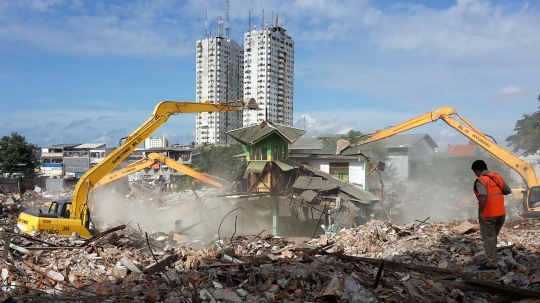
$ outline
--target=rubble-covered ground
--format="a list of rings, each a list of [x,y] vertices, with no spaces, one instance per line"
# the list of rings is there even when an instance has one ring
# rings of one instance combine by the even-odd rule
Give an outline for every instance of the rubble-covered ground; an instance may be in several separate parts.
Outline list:
[[[485,258],[476,221],[459,220],[443,223],[418,222],[405,225],[395,225],[387,221],[373,220],[362,226],[323,235],[318,238],[286,238],[274,237],[263,231],[258,235],[238,236],[228,234],[206,239],[204,247],[195,249],[195,239],[180,233],[145,230],[134,224],[121,221],[113,231],[89,240],[45,234],[23,236],[13,233],[18,213],[26,207],[40,205],[45,197],[70,196],[70,190],[59,192],[27,193],[21,197],[0,196],[2,212],[0,216],[4,235],[2,247],[5,251],[0,262],[1,291],[0,302],[163,302],[510,302],[540,302],[540,239],[540,220],[513,220],[506,223],[500,236],[499,271],[476,272],[476,268]],[[160,205],[166,205],[175,199],[175,195],[158,198]]]

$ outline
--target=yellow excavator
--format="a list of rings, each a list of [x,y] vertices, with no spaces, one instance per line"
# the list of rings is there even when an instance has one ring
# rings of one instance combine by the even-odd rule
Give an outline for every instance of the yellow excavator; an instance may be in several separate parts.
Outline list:
[[[534,169],[531,165],[497,144],[492,138],[479,130],[463,117],[459,115],[455,109],[451,107],[442,107],[433,111],[429,112],[407,121],[389,128],[364,135],[369,137],[352,144],[348,140],[341,139],[337,142],[336,153],[338,155],[349,148],[366,144],[390,137],[394,135],[438,120],[442,120],[450,126],[483,148],[499,161],[509,166],[521,176],[524,182],[524,188],[519,190],[523,195],[521,202],[521,216],[526,218],[531,217],[540,217],[540,181],[537,177]],[[457,116],[462,122],[455,119],[451,116]],[[513,192],[518,195],[516,191]]]
[[[209,102],[203,103],[167,101],[160,102],[155,108],[151,117],[130,135],[126,137],[124,143],[81,177],[75,187],[72,199],[52,201],[47,212],[40,210],[27,210],[19,215],[17,227],[21,233],[46,232],[61,235],[70,235],[75,231],[82,237],[90,237],[98,232],[92,225],[88,205],[88,195],[91,189],[106,175],[110,172],[124,160],[147,138],[173,115],[184,113],[211,112],[244,110],[258,110],[257,102],[253,98],[248,101],[236,101],[213,104]]]
[[[216,177],[204,173],[198,172],[189,167],[163,155],[156,153],[150,153],[144,158],[130,164],[121,169],[112,172],[108,174],[97,183],[93,188],[94,189],[100,186],[122,178],[137,171],[157,165],[165,165],[196,179],[219,188],[227,189],[229,183]]]
[[[149,153],[146,157],[129,164],[118,170],[111,172],[101,179],[92,189],[92,191],[101,186],[122,178],[146,168],[153,167],[156,165],[166,165],[171,168],[183,173],[198,180],[219,188],[229,190],[230,183],[217,177],[196,171],[187,166],[167,157],[157,153]],[[53,202],[49,201],[44,203],[44,205],[47,209],[51,206]],[[88,202],[90,211],[94,211],[94,203]],[[66,210],[71,212],[71,205],[68,205]]]

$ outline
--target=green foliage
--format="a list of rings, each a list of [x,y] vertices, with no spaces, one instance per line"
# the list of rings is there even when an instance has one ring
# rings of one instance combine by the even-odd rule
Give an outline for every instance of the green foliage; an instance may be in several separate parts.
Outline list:
[[[531,114],[524,114],[522,119],[518,120],[514,129],[516,132],[516,134],[509,136],[506,140],[513,148],[513,152],[524,151],[524,155],[531,155],[537,153],[540,149],[540,110]]]
[[[3,136],[0,140],[0,170],[1,174],[8,173],[10,177],[14,173],[20,173],[25,177],[33,177],[35,174],[35,169],[39,166],[39,162],[35,154],[37,147],[33,144],[28,143],[24,137],[16,133],[12,133],[11,136]]]
[[[237,176],[241,172],[242,162],[236,159],[233,159],[233,156],[246,152],[244,145],[236,144],[234,145],[224,146],[206,145],[201,148],[201,157],[194,162],[194,167],[197,171],[206,173],[227,180],[231,180]]]
[[[472,190],[473,183],[476,177],[471,168],[472,163],[476,160],[481,159],[485,161],[490,171],[499,173],[509,184],[511,181],[508,167],[490,156],[474,157],[449,157],[445,155],[436,155],[427,162],[420,164],[418,168],[418,181],[422,181],[428,184],[440,184],[466,190]]]

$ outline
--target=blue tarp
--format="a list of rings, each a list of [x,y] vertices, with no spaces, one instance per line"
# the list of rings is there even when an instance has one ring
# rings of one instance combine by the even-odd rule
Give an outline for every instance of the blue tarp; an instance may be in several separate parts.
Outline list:
[[[60,163],[43,163],[42,165],[43,167],[52,168],[62,168],[62,164]]]

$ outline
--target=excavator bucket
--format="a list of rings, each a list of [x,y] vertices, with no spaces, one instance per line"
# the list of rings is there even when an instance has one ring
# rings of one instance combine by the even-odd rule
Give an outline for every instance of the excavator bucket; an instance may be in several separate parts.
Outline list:
[[[255,99],[254,98],[250,98],[248,101],[244,101],[244,109],[253,110],[258,110],[259,108],[259,107]]]
[[[344,139],[340,139],[337,141],[336,148],[336,155],[338,155],[340,154],[346,149],[350,146],[350,142]]]

